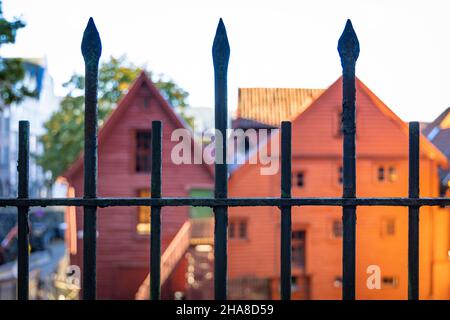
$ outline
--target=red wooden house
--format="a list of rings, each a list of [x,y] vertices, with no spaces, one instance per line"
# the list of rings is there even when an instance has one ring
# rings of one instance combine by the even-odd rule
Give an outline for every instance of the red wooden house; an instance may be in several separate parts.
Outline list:
[[[98,132],[98,195],[102,197],[124,197],[149,196],[151,159],[151,120],[161,120],[163,124],[163,172],[162,191],[164,196],[203,196],[212,189],[213,181],[212,171],[205,165],[174,165],[170,157],[172,148],[177,142],[170,141],[172,130],[185,127],[182,121],[143,71]],[[99,299],[134,299],[139,287],[149,272],[149,256],[150,210],[146,207],[117,207],[98,209],[97,271],[98,295]],[[174,291],[182,291],[185,283],[185,265],[182,258],[189,242],[189,227],[186,223],[191,215],[197,214],[191,207],[167,207],[162,210],[162,254],[175,256],[176,265],[164,266],[162,272],[166,274],[168,279],[163,285],[163,297],[171,298]],[[71,259],[71,263],[82,268],[83,246],[83,221],[82,208],[72,209],[68,216]],[[83,197],[83,162],[81,156],[68,170],[65,175],[76,197]],[[170,245],[174,238],[179,243]],[[171,248],[170,252],[165,251],[167,247]]]

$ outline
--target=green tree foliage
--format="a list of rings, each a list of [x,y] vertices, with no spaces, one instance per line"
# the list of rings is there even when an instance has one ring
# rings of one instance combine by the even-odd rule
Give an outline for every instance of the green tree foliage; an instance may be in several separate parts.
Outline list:
[[[72,164],[83,149],[84,143],[84,75],[74,74],[64,86],[68,89],[68,93],[62,100],[59,108],[44,125],[46,132],[41,138],[44,148],[43,155],[38,157],[38,162],[44,169],[52,173],[52,181],[62,174]],[[100,126],[114,108],[119,100],[127,91],[130,85],[137,77],[142,69],[130,62],[123,56],[118,58],[112,57],[107,61],[101,64],[99,70],[98,105],[98,117]],[[188,106],[186,100],[189,94],[171,80],[163,76],[153,77],[151,73],[147,72],[163,96],[185,120],[190,125],[191,119],[185,115],[184,111]]]
[[[22,81],[24,77],[25,72],[22,59],[16,58],[4,58],[0,57],[0,110],[5,107],[13,103],[17,103],[27,96],[33,96],[37,93],[28,89],[27,88]],[[0,47],[5,44],[13,44],[15,41],[17,31],[25,26],[24,22],[19,19],[14,19],[10,21],[4,18],[1,0],[0,1]]]

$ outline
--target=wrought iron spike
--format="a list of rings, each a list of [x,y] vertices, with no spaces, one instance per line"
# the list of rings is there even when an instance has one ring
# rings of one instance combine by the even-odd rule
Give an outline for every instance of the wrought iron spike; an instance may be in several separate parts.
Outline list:
[[[348,19],[345,26],[344,30],[338,42],[338,51],[342,61],[353,61],[355,62],[358,58],[360,50],[359,46],[359,42],[356,34],[353,27],[350,19]]]
[[[86,63],[98,63],[102,50],[101,40],[97,29],[94,22],[92,16],[89,20],[84,32],[81,47],[82,54]]]
[[[217,68],[219,67],[226,68],[228,64],[230,53],[230,48],[228,40],[225,26],[223,22],[222,18],[220,18],[217,28],[213,44],[212,50],[214,67]]]
[[[98,80],[98,65],[101,52],[101,43],[98,31],[92,18],[90,18],[84,33],[81,47],[83,56],[85,61],[85,100],[84,155],[84,198],[96,198],[97,194],[98,157],[97,152],[98,111],[97,106]],[[84,207],[83,242],[83,296],[84,300],[96,300],[97,276],[96,269],[97,241],[97,208],[95,207]]]
[[[212,50],[214,69],[215,95],[215,115],[216,141],[219,141],[217,136],[226,137],[227,123],[227,73],[230,50],[225,27],[222,19],[220,19],[214,40]],[[227,236],[228,214],[228,207],[214,207],[214,215],[215,219],[214,228],[214,293],[216,299],[225,300],[227,297],[227,270],[228,266],[227,257]],[[228,190],[227,179],[228,175],[226,162],[227,156],[227,139],[219,139],[222,140],[221,144],[216,144],[215,167],[215,198],[227,198]]]

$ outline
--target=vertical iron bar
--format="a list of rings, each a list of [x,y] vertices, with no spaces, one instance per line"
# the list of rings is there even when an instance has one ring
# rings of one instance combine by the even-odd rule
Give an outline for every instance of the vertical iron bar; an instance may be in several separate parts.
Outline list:
[[[150,282],[151,292],[150,296],[152,300],[160,300],[160,285],[161,263],[161,206],[153,206],[151,209],[151,245],[150,268]],[[162,180],[162,125],[161,121],[152,121],[152,160],[151,183],[151,198],[161,198]]]
[[[419,210],[419,206],[409,206],[408,223],[408,300],[419,300]],[[409,198],[419,198],[419,149],[420,145],[419,143],[420,131],[418,122],[411,122],[409,125]]]
[[[350,20],[347,20],[345,28],[339,40],[338,49],[341,61],[343,72],[343,115],[342,119],[343,125],[343,198],[355,198],[356,194],[356,149],[355,136],[356,130],[355,107],[356,94],[355,81],[355,67],[359,52],[359,43]],[[355,261],[356,251],[355,247],[356,237],[356,206],[343,206],[343,300],[355,300]]]
[[[21,206],[18,209],[18,288],[17,292],[18,300],[28,300],[29,294],[29,222],[28,217],[29,207]],[[19,121],[19,139],[18,162],[18,198],[21,199],[28,198],[29,194],[29,133],[30,127],[28,121]]]
[[[97,194],[97,112],[98,66],[101,53],[101,41],[96,27],[91,17],[84,32],[81,48],[85,63],[85,104],[84,155],[84,199],[96,198]],[[83,257],[83,298],[86,300],[96,300],[96,265],[97,207],[93,206],[84,206]]]
[[[215,90],[215,173],[215,198],[227,198],[228,188],[227,155],[227,124],[228,120],[227,111],[227,71],[230,52],[226,31],[222,19],[220,19],[216,32],[213,44],[212,52],[214,68]],[[221,300],[225,300],[227,296],[227,244],[228,206],[214,207],[215,223],[214,252],[215,256],[214,263],[214,281],[215,299]]]
[[[291,208],[290,206],[281,206],[281,263],[280,273],[281,285],[281,300],[291,300],[291,234],[292,236]],[[281,125],[281,198],[291,198],[291,186],[292,182],[291,161],[292,158],[291,153],[291,122],[283,121]]]

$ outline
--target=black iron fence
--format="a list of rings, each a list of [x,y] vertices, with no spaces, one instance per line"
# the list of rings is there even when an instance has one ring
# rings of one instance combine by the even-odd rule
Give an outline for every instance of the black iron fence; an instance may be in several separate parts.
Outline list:
[[[18,267],[18,299],[27,300],[29,295],[28,216],[29,208],[35,206],[84,206],[84,224],[83,299],[96,299],[96,254],[97,208],[116,206],[151,206],[151,254],[150,265],[151,299],[160,299],[161,220],[162,208],[168,206],[207,206],[213,208],[215,221],[214,232],[214,290],[216,299],[227,299],[227,207],[240,206],[271,206],[280,208],[281,230],[281,299],[291,299],[291,207],[296,206],[341,206],[343,210],[343,259],[342,263],[343,281],[343,300],[355,300],[355,265],[356,211],[358,206],[407,206],[409,210],[408,249],[408,298],[414,300],[419,298],[419,210],[421,206],[450,206],[450,198],[419,198],[419,125],[417,121],[409,124],[409,197],[385,198],[356,198],[355,97],[355,66],[359,53],[359,43],[350,21],[346,25],[338,44],[343,73],[343,196],[335,198],[291,198],[291,122],[281,123],[281,196],[276,198],[228,198],[227,185],[228,173],[225,161],[215,163],[215,198],[176,198],[162,197],[161,183],[162,173],[162,122],[152,121],[152,149],[151,198],[97,198],[97,99],[98,65],[101,52],[101,41],[94,22],[90,19],[83,36],[81,48],[85,63],[85,127],[84,162],[84,198],[33,199],[28,197],[29,165],[29,124],[26,120],[19,123],[19,147],[18,168],[19,182],[17,198],[0,199],[0,206],[13,206],[18,208],[18,238],[19,244]],[[221,136],[226,138],[227,120],[227,73],[230,50],[224,24],[220,19],[212,49],[215,77],[215,126]],[[223,139],[222,147],[216,149],[216,156],[226,160],[227,142]]]

